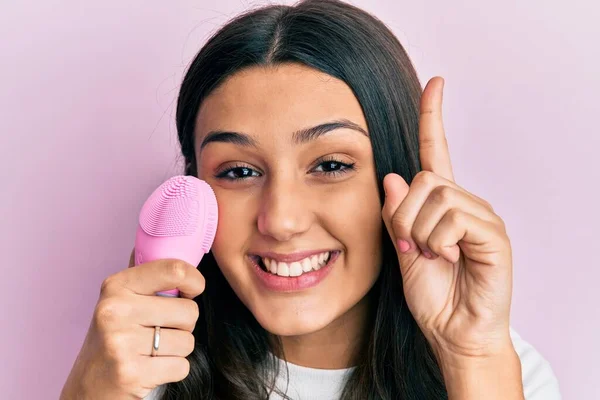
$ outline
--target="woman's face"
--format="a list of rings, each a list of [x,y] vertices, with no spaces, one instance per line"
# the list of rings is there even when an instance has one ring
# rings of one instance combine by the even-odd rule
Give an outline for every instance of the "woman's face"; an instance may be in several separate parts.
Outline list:
[[[349,87],[342,81],[303,65],[288,64],[269,68],[256,67],[234,74],[202,103],[197,119],[195,142],[199,176],[214,188],[219,207],[218,228],[212,251],[223,274],[237,295],[266,330],[276,335],[295,336],[318,332],[338,321],[364,318],[364,298],[379,274],[381,255],[381,211],[371,145],[361,107]]]

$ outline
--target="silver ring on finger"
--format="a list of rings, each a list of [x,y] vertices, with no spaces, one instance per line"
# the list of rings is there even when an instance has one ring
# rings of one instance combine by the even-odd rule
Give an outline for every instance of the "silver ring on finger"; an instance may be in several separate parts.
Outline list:
[[[152,346],[151,355],[153,357],[157,356],[158,351],[160,342],[160,326],[155,326],[154,330],[154,334]]]

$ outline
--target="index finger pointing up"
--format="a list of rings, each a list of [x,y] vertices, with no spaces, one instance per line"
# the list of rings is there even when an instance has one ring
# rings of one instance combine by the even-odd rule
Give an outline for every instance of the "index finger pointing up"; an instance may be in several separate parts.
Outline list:
[[[427,84],[421,96],[420,109],[419,135],[420,159],[423,170],[430,171],[451,181],[454,181],[448,146],[443,125],[442,112],[442,104],[444,80],[440,77],[433,77]]]

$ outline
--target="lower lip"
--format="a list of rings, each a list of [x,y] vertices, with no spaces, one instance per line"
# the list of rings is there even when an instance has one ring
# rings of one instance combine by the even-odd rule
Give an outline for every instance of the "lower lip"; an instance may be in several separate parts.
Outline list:
[[[250,259],[259,280],[264,287],[272,291],[281,292],[293,292],[307,289],[315,286],[325,279],[331,270],[340,253],[339,251],[336,251],[331,254],[330,259],[327,264],[318,270],[309,272],[295,277],[287,277],[279,276],[263,270],[254,258],[250,257]]]

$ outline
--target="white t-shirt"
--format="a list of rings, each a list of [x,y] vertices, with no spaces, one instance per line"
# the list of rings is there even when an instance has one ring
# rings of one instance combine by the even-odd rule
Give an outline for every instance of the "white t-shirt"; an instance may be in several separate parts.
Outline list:
[[[310,368],[287,363],[287,369],[289,373],[289,386],[287,382],[285,361],[280,360],[280,374],[277,378],[276,386],[294,400],[338,400],[343,389],[346,379],[353,368],[331,370]],[[519,356],[522,367],[522,375],[525,400],[561,400],[558,382],[548,362],[537,352],[533,346],[526,342],[511,328],[511,336],[515,349]],[[163,388],[159,386],[148,395],[144,400],[157,400]],[[269,400],[281,400],[281,397],[274,393],[270,396]]]

